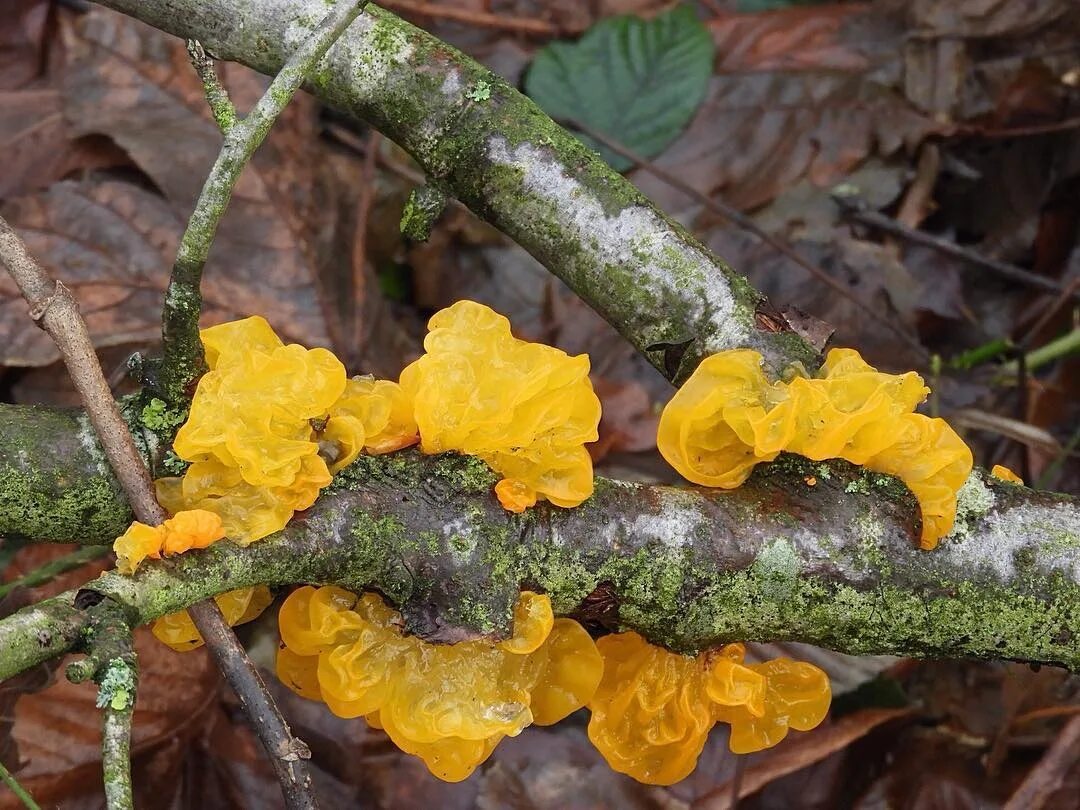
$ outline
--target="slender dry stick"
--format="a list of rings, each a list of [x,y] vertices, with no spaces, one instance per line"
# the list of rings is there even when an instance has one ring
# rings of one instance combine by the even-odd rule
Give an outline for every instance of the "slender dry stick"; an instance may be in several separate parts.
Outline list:
[[[6,266],[30,307],[30,316],[56,343],[108,460],[122,487],[137,518],[141,521],[156,525],[168,516],[155,499],[149,473],[135,445],[127,424],[121,415],[98,361],[85,324],[74,298],[62,282],[52,280],[30,255],[22,241],[4,219],[0,218],[0,261]]]
[[[571,119],[561,122],[580,131],[654,176],[703,205],[709,210],[749,232],[763,242],[801,267],[822,283],[831,288],[858,308],[883,324],[910,347],[925,362],[929,362],[929,354],[917,340],[887,319],[882,319],[880,314],[853,294],[845,285],[835,279],[822,269],[805,258],[783,240],[767,232],[750,218],[725,202],[705,194],[604,133],[598,131],[576,120]]]
[[[242,119],[235,121],[235,113],[211,67],[206,66],[205,53],[193,53],[196,67],[206,87],[210,106],[224,133],[223,146],[205,182],[178,247],[163,307],[163,357],[160,372],[161,393],[174,405],[186,402],[192,385],[206,370],[203,348],[199,336],[198,322],[202,303],[200,288],[202,273],[217,230],[242,170],[269,132],[276,119],[306,78],[340,35],[363,10],[368,0],[350,0],[335,5],[307,39],[288,60],[250,113]]]
[[[15,778],[0,761],[0,781],[8,787],[28,810],[42,810],[36,802],[29,793],[18,782]]]
[[[133,810],[134,805],[132,791],[130,751],[131,745],[131,729],[134,710],[134,704],[130,703],[119,710],[109,705],[104,706],[102,740],[103,767],[107,807],[111,810]]]
[[[913,243],[925,246],[944,254],[986,269],[1003,278],[1048,293],[1060,295],[1063,291],[1062,285],[1053,280],[1013,265],[988,258],[946,239],[911,228],[883,214],[865,209],[861,201],[837,195],[836,199],[848,217],[866,226],[897,236]],[[1074,297],[1080,297],[1074,290]]]
[[[76,301],[61,281],[53,282],[28,252],[25,245],[4,219],[0,218],[0,262],[6,266],[30,306],[30,316],[56,343],[100,442],[136,516],[142,521],[156,525],[167,516],[155,499],[150,478],[127,425],[120,413],[98,361]],[[130,761],[117,762],[116,753],[129,749],[130,717],[125,725],[110,724],[106,716],[106,729],[109,733],[103,739],[103,777],[108,807],[112,810],[131,810]],[[98,674],[98,666],[84,668],[89,676]],[[122,628],[130,640],[130,627]]]

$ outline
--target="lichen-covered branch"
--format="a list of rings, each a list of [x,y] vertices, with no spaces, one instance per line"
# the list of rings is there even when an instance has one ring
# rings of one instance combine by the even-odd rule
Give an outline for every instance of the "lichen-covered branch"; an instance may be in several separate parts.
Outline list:
[[[786,328],[783,317],[769,309],[743,279],[658,209],[596,155],[498,76],[446,44],[377,7],[371,5],[314,70],[307,85],[326,103],[367,121],[411,153],[425,171],[431,184],[452,194],[522,245],[591,305],[672,380],[684,380],[703,357],[725,348],[748,347],[761,350],[775,373],[792,362],[814,365],[816,351]],[[199,40],[219,58],[243,63],[273,76],[325,12],[326,0],[222,0],[213,4],[188,0],[99,0],[104,4],[183,38]]]
[[[199,319],[202,301],[200,287],[202,273],[219,225],[244,167],[265,138],[279,115],[328,49],[363,10],[368,0],[344,0],[328,12],[324,3],[311,25],[282,52],[282,62],[273,70],[274,79],[250,113],[238,121],[201,45],[190,45],[191,56],[206,87],[208,102],[224,134],[223,146],[208,175],[178,246],[163,309],[163,354],[159,377],[160,392],[173,404],[185,402],[191,386],[206,370],[203,348],[199,336]]]
[[[759,470],[744,487],[730,491],[670,488],[599,480],[595,495],[575,510],[539,506],[519,517],[503,511],[491,493],[495,476],[477,459],[406,452],[362,459],[343,473],[312,509],[296,517],[284,531],[243,549],[228,542],[145,565],[132,578],[109,572],[85,588],[127,607],[141,623],[223,591],[258,583],[283,586],[301,582],[337,584],[355,591],[376,588],[400,607],[411,631],[431,640],[448,641],[505,631],[515,596],[523,586],[548,591],[558,612],[607,629],[631,628],[675,649],[689,651],[733,640],[799,640],[851,653],[1012,659],[1080,668],[1080,503],[1065,496],[1048,495],[974,476],[962,492],[959,528],[933,552],[920,551],[912,530],[915,501],[896,480],[838,462],[819,464],[791,457]],[[0,678],[58,653],[58,647],[39,651],[34,633],[51,633],[77,613],[68,595],[0,620],[0,666]],[[790,480],[816,480],[793,488]]]

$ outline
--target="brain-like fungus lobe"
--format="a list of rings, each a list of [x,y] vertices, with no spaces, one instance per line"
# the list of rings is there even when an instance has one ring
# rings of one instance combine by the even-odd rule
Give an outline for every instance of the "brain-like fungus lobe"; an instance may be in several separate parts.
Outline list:
[[[488,757],[502,738],[519,734],[529,724],[552,725],[587,703],[601,679],[602,662],[590,635],[573,620],[554,618],[548,597],[524,591],[515,606],[512,637],[500,643],[478,640],[449,645],[430,644],[403,632],[400,615],[373,593],[358,596],[336,587],[307,587],[292,592],[280,609],[279,624],[283,645],[278,653],[277,672],[282,682],[304,697],[325,702],[334,714],[348,718],[363,716],[369,724],[384,730],[401,750],[421,758],[433,774],[446,781],[461,781]]]
[[[734,753],[749,753],[777,745],[791,729],[805,731],[814,728],[824,719],[832,699],[827,675],[813,665],[782,658],[758,664],[744,664],[744,645],[734,644],[693,657],[680,655],[652,645],[634,632],[602,637],[596,644],[604,663],[603,678],[587,707],[592,713],[587,735],[613,769],[649,784],[670,785],[691,774],[712,727],[718,722],[730,724],[729,746]]]
[[[570,356],[555,348],[514,338],[507,318],[473,301],[461,301],[431,317],[424,343],[426,353],[402,372],[399,383],[412,403],[424,453],[438,453],[451,450],[480,457],[503,477],[495,489],[502,506],[519,513],[543,498],[560,507],[577,506],[593,491],[592,462],[584,444],[596,441],[601,407],[589,380],[589,359],[586,355]]]
[[[782,450],[817,460],[839,458],[901,479],[918,499],[922,514],[921,546],[931,550],[952,527],[956,509],[956,494],[972,470],[971,450],[944,420],[913,412],[930,392],[916,372],[894,375],[876,371],[852,349],[832,349],[816,377],[795,376],[792,380],[770,383],[763,373],[761,355],[751,350],[730,350],[707,357],[665,407],[658,428],[658,448],[665,458],[682,476],[699,485],[732,488],[744,483],[756,463],[773,460]]]
[[[294,512],[309,508],[335,472],[362,452],[385,453],[417,442],[416,429],[407,400],[394,382],[365,379],[347,380],[344,367],[330,351],[283,343],[264,319],[256,316],[201,330],[209,369],[197,386],[188,419],[175,436],[174,452],[191,464],[183,476],[157,480],[157,499],[171,512],[199,508],[220,515],[227,537],[244,546],[283,528]]]

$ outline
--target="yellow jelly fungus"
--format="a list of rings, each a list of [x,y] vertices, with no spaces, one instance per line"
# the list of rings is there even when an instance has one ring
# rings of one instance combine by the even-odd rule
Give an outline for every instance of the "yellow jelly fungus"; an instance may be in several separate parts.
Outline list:
[[[346,379],[344,367],[330,351],[283,344],[263,318],[257,316],[201,330],[210,371],[199,381],[187,420],[177,433],[173,451],[192,464],[182,478],[162,478],[156,482],[158,501],[171,512],[196,508],[219,514],[229,537],[243,546],[283,528],[294,512],[309,508],[335,472],[354,459],[362,449],[377,453],[388,452],[416,441],[408,400],[394,382]]]
[[[262,585],[251,588],[243,588],[220,594],[214,597],[228,624],[234,626],[252,621],[260,615],[273,600],[273,596],[267,587]],[[186,610],[161,617],[152,624],[152,631],[156,638],[178,652],[184,652],[201,646],[204,642]]]
[[[1021,485],[1025,484],[1023,479],[1009,468],[1002,465],[994,465],[991,470],[991,475],[999,480]]]
[[[133,574],[143,559],[150,558],[159,559],[163,554],[168,555],[178,554],[193,548],[204,548],[225,536],[220,516],[203,510],[179,511],[175,516],[156,527],[134,521],[125,533],[114,542],[113,549],[117,556],[117,568],[120,573]]]
[[[588,728],[588,736],[612,768],[647,784],[670,785],[690,775],[715,722],[731,724],[729,747],[738,754],[770,748],[786,736],[788,729],[808,730],[819,724],[827,713],[832,694],[825,673],[810,664],[779,659],[761,664],[743,664],[745,649],[738,643],[694,657],[679,655],[648,643],[636,633],[624,633],[600,638],[596,644],[604,662],[603,679],[587,706],[592,714]]]
[[[525,592],[515,606],[513,637],[501,643],[470,641],[452,645],[431,644],[404,633],[400,616],[373,593],[358,597],[337,587],[308,587],[295,590],[280,607],[279,624],[283,645],[276,660],[278,677],[301,696],[325,702],[334,713],[343,717],[364,717],[372,726],[383,729],[400,749],[421,758],[433,774],[446,781],[465,780],[505,736],[514,736],[531,723],[553,724],[587,703],[601,678],[602,662],[590,635],[573,620],[555,619],[547,596]]]
[[[428,323],[429,333],[423,342],[427,353],[404,369],[399,382],[413,404],[424,453],[439,453],[451,450],[480,457],[503,477],[495,492],[505,508],[519,513],[542,498],[564,508],[578,505],[593,492],[592,463],[584,444],[596,441],[601,407],[589,380],[589,359],[585,354],[572,357],[552,347],[513,338],[508,320],[484,305],[465,299],[435,314]]]
[[[733,488],[743,483],[757,463],[774,459],[783,450],[816,460],[839,458],[900,478],[919,500],[923,522],[921,545],[930,550],[951,528],[955,517],[956,494],[973,467],[971,451],[945,421],[912,412],[929,392],[916,372],[894,375],[878,372],[851,349],[831,349],[817,377],[769,383],[762,370],[762,356],[751,350],[730,350],[707,357],[663,410],[658,430],[657,446],[666,460],[689,481],[706,486]]]

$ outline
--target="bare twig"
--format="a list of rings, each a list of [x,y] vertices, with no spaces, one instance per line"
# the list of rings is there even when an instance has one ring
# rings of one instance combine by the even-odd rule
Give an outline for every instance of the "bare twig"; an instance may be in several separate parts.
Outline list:
[[[10,789],[24,806],[30,810],[42,810],[39,806],[28,792],[22,787],[11,773],[7,769],[0,760],[0,781]]]
[[[858,200],[836,194],[835,198],[847,216],[857,222],[930,248],[942,253],[991,271],[1001,277],[1041,291],[1056,294],[1062,294],[1062,285],[1050,279],[1015,266],[988,258],[946,239],[921,231],[910,228],[883,214],[865,209]]]
[[[30,316],[56,343],[108,460],[139,520],[157,525],[167,516],[155,499],[149,473],[138,452],[126,423],[121,415],[98,361],[76,301],[61,281],[53,282],[28,252],[25,245],[4,219],[0,218],[0,262],[6,266],[30,306]]]
[[[1036,810],[1045,806],[1047,801],[1056,790],[1062,786],[1066,774],[1080,757],[1080,717],[1075,717],[1068,722],[1042,759],[1030,772],[1004,806],[1005,810]]]
[[[367,243],[366,234],[372,205],[375,195],[376,173],[376,163],[382,136],[373,129],[368,138],[362,168],[351,260],[352,270],[352,298],[350,310],[351,337],[348,360],[351,369],[356,369],[360,354],[370,332],[370,326],[364,316],[362,299],[368,294],[365,290],[367,258],[366,253]]]
[[[648,159],[608,136],[576,120],[567,120],[562,123],[587,135],[612,151],[633,162],[636,167],[644,170],[690,197],[711,211],[747,231],[808,272],[816,279],[832,289],[877,321],[883,324],[910,347],[925,362],[929,362],[929,354],[919,341],[889,320],[881,318],[880,314],[856,296],[842,283],[831,276],[824,270],[805,258],[783,240],[767,232],[749,217],[721,200],[705,194],[671,173],[657,166]]]
[[[200,285],[203,269],[217,230],[243,168],[267,135],[276,119],[306,78],[340,35],[363,10],[368,0],[351,0],[335,5],[310,36],[289,59],[249,114],[225,129],[224,144],[205,182],[178,247],[163,310],[163,356],[160,379],[163,395],[172,403],[185,402],[191,386],[206,369],[198,322],[202,303]],[[227,123],[230,116],[222,105],[223,89],[201,59],[197,67],[207,87],[209,102],[217,118],[223,115]]]

